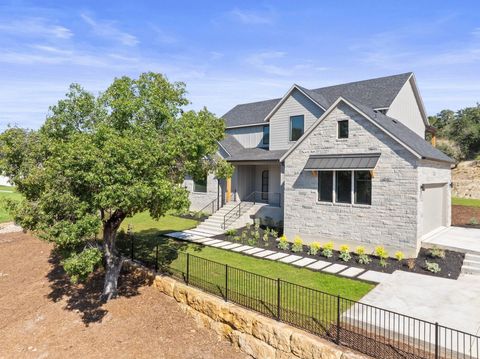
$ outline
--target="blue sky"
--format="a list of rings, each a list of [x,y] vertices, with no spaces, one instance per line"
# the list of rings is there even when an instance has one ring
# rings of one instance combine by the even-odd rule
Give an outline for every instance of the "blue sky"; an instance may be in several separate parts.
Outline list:
[[[4,129],[8,123],[33,128],[39,127],[44,120],[49,107],[64,95],[70,83],[77,82],[94,93],[106,88],[115,76],[137,76],[140,72],[153,71],[165,73],[170,80],[186,82],[192,109],[198,109],[204,106],[220,116],[235,104],[282,96],[294,82],[310,88],[410,71],[415,72],[429,115],[445,108],[455,109],[475,105],[480,98],[480,1],[475,1],[250,1],[235,2],[227,1],[134,1],[0,1],[0,129]]]

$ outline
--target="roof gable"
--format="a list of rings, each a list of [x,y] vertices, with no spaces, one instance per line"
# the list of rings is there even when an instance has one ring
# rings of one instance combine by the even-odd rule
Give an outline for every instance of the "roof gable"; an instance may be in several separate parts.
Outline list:
[[[413,75],[410,71],[408,73],[354,82],[310,90],[298,85],[294,84],[283,97],[269,100],[237,105],[221,117],[225,120],[226,128],[245,126],[259,125],[269,118],[294,89],[299,90],[316,104],[323,109],[327,109],[340,97],[348,98],[374,109],[387,108],[389,107],[407,80]]]

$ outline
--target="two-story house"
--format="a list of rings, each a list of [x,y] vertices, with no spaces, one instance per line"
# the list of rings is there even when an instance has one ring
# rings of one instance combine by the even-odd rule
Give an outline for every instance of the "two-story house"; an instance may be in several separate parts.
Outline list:
[[[226,201],[262,201],[270,204],[254,215],[282,225],[288,238],[299,235],[307,242],[332,240],[337,243],[362,244],[371,247],[381,244],[393,250],[399,249],[410,255],[416,254],[423,236],[450,224],[450,206],[451,166],[454,161],[425,140],[426,133],[431,130],[413,72],[397,75],[314,89],[293,85],[282,98],[237,105],[225,114],[226,137],[219,145],[219,154],[236,167],[233,177],[225,182],[217,182],[212,175],[202,181],[186,180],[185,184],[191,191],[192,207],[197,210],[216,198]]]

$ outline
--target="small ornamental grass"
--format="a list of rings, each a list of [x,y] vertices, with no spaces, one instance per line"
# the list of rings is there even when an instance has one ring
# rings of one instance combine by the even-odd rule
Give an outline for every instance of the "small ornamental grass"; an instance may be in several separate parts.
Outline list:
[[[339,257],[342,261],[347,262],[351,259],[350,249],[348,245],[341,245],[340,248],[340,252]]]
[[[321,244],[318,242],[311,242],[309,246],[309,254],[315,256],[319,252],[321,248]]]
[[[296,235],[294,238],[293,244],[291,250],[294,252],[302,252],[303,250],[303,241],[300,236]]]
[[[283,235],[279,238],[278,247],[278,248],[284,250],[288,250],[290,246],[288,242],[287,236]]]
[[[321,254],[323,254],[321,255],[327,258],[331,258],[333,255],[333,253],[334,243],[331,241],[324,244]]]

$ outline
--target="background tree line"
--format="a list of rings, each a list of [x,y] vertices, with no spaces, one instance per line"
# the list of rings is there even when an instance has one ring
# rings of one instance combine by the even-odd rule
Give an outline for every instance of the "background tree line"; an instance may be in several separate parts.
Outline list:
[[[466,107],[455,112],[447,109],[440,112],[437,115],[428,117],[431,125],[437,128],[437,147],[450,156],[458,161],[476,159],[480,159],[480,103],[473,107]]]

